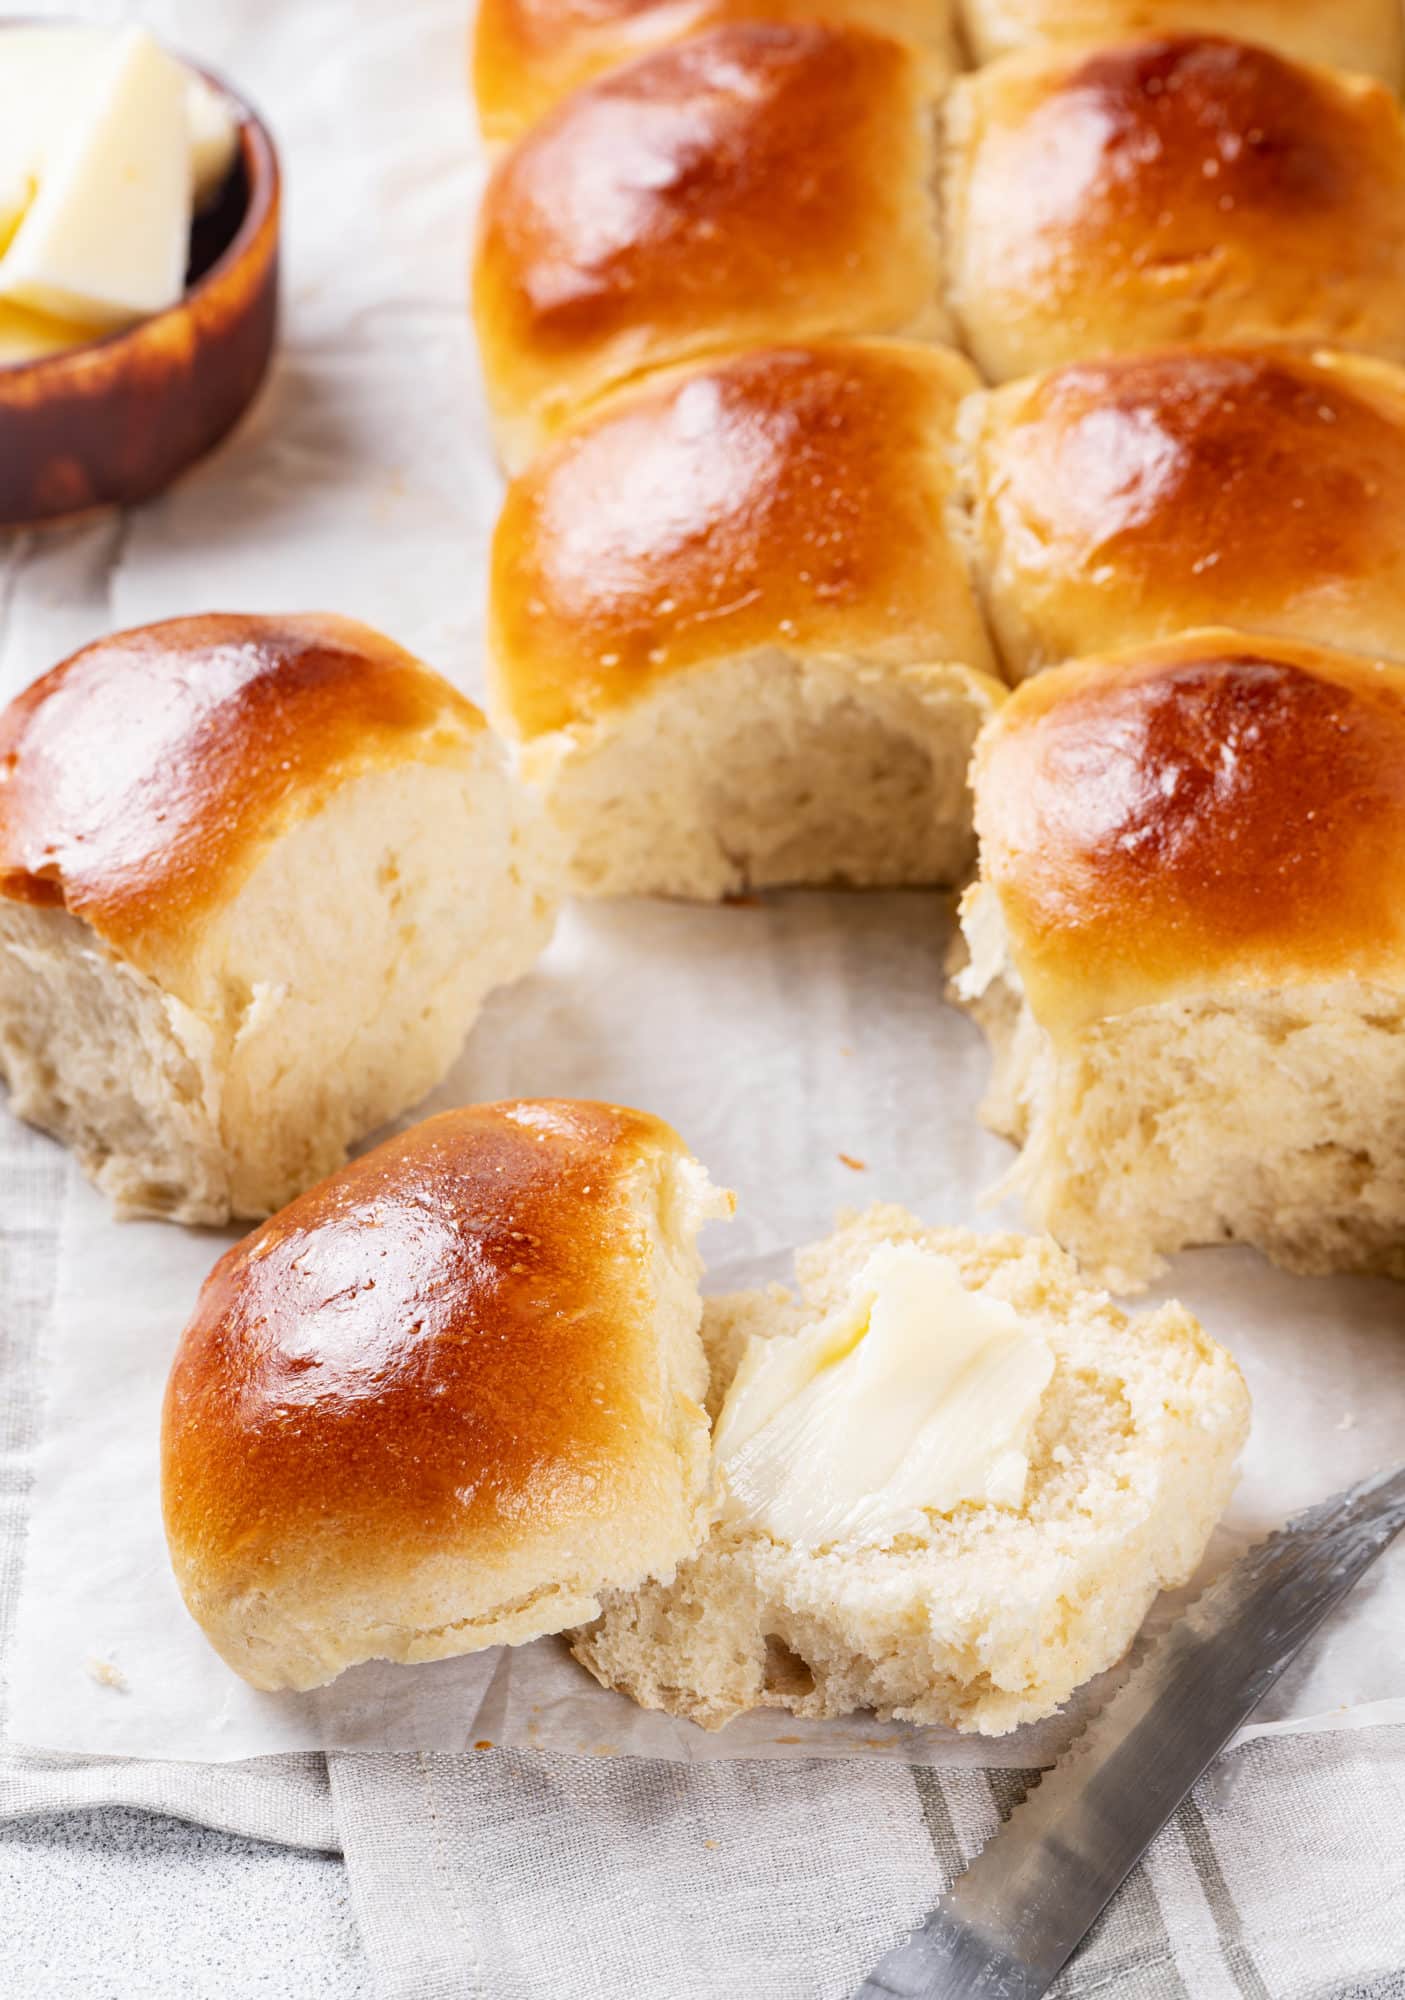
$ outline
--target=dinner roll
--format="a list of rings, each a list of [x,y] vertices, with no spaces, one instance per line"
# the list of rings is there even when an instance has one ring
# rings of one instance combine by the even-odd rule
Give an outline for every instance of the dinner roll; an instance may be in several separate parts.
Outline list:
[[[1228,1497],[1248,1424],[1248,1396],[1235,1364],[1177,1304],[1132,1321],[1080,1284],[1073,1263],[1046,1241],[928,1229],[900,1209],[880,1207],[846,1221],[833,1238],[798,1254],[799,1299],[778,1288],[709,1301],[703,1327],[711,1358],[714,1414],[735,1378],[777,1343],[789,1346],[864,1303],[856,1295],[875,1251],[908,1244],[954,1263],[962,1288],[1002,1302],[1051,1349],[1052,1368],[1035,1413],[1021,1497],[920,1512],[898,1533],[850,1536],[803,1547],[724,1512],[698,1554],[680,1565],[675,1580],[606,1596],[601,1620],[575,1637],[575,1653],[604,1684],[714,1729],[744,1711],[772,1706],[813,1718],[872,1708],[880,1715],[996,1735],[1054,1711],[1080,1685],[1124,1654],[1157,1591],[1189,1580]]]
[[[706,899],[773,884],[953,882],[972,858],[967,762],[977,728],[1002,695],[960,547],[951,448],[955,410],[975,379],[964,361],[939,349],[879,341],[754,351],[665,376],[613,403],[538,460],[509,490],[492,558],[489,631],[494,715],[521,742],[523,774],[545,794],[571,853],[572,886],[589,894],[657,893]]]
[[[948,332],[931,187],[935,169],[934,113],[928,68],[911,47],[852,25],[750,23],[725,26],[633,63],[568,98],[498,164],[480,210],[473,296],[486,384],[504,460],[513,470],[584,401],[640,372],[734,345],[886,331],[939,340]]]
[[[992,1037],[997,1071],[986,1117],[1024,1147],[1013,1177],[1038,1222],[1110,1284],[1136,1286],[1155,1274],[1161,1256],[1187,1244],[1248,1241],[1293,1271],[1369,1270],[1405,1277],[1405,670],[1299,643],[1217,629],[1053,670],[1023,684],[982,737],[975,762],[982,879],[962,905],[971,962],[956,983]]]
[[[1107,43],[1133,36],[1195,31],[1216,33],[1262,44],[1292,57],[1373,75],[1397,90],[1405,79],[1405,29],[1400,0],[1231,0],[961,0],[966,37],[976,60],[982,63],[1031,43],[1074,39]]]
[[[335,616],[185,618],[102,639],[41,678],[0,714],[0,1064],[15,1112],[62,1137],[119,1211],[204,1223],[265,1214],[343,1160],[348,1144],[419,1099],[449,1067],[488,990],[526,970],[548,937],[556,871],[544,830],[507,777],[501,751],[477,709],[402,649],[365,627]]]
[[[567,93],[610,69],[650,51],[723,24],[756,19],[779,23],[816,19],[858,24],[910,43],[927,57],[934,85],[944,84],[956,64],[952,0],[480,0],[476,18],[473,67],[475,92],[483,134],[492,144],[517,138]]]
[[[1370,654],[1405,655],[1405,370],[1344,353],[1209,349],[1163,352],[1082,363],[975,398],[962,415],[970,445],[978,560],[986,602],[1008,670],[1018,679],[1050,663],[1231,620],[1242,628],[1323,642]]]
[[[223,1659],[254,1687],[308,1689],[365,1660],[425,1661],[528,1640],[595,1615],[601,1592],[667,1574],[701,1539],[709,1464],[697,1233],[703,1220],[732,1210],[673,1130],[652,1116],[606,1104],[527,1100],[448,1111],[393,1138],[307,1192],[222,1257],[206,1281],[175,1356],[165,1398],[162,1438],[163,1511],[172,1561],[187,1606]]]
[[[990,380],[1003,380],[1090,355],[1190,341],[1312,340],[1405,359],[1405,126],[1397,99],[1379,83],[1302,64],[1249,44],[1189,35],[1104,48],[1017,54],[957,82],[948,99],[945,200],[951,305],[970,353]]]

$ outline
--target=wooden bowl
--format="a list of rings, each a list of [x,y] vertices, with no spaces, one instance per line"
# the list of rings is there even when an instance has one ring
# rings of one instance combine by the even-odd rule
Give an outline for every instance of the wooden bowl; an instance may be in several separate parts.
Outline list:
[[[273,141],[258,116],[217,78],[209,78],[237,108],[240,118],[239,153],[216,207],[195,219],[187,289],[181,303],[117,333],[51,356],[0,368],[0,528],[59,520],[97,507],[138,503],[163,489],[225,436],[249,406],[267,370],[274,344],[277,314],[280,175]]]

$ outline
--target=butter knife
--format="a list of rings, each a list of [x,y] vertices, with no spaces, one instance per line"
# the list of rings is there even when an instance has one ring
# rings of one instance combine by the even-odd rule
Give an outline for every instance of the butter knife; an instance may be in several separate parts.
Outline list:
[[[1251,1550],[1200,1595],[1015,1811],[912,1935],[884,1957],[853,2000],[1030,2000],[1045,1993],[1138,1860],[1200,1777],[1318,1627],[1405,1525],[1405,1468],[1373,1477],[1305,1512]]]

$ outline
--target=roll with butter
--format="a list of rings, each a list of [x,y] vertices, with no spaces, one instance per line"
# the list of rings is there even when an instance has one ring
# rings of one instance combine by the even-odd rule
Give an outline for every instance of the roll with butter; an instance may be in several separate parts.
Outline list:
[[[1248,1394],[1233,1360],[1176,1304],[1132,1320],[1081,1284],[1071,1261],[1046,1241],[926,1228],[900,1209],[876,1207],[798,1255],[799,1297],[775,1289],[710,1300],[703,1327],[710,1360],[718,1511],[710,1537],[673,1580],[607,1596],[601,1618],[574,1636],[575,1655],[605,1684],[712,1728],[760,1707],[825,1718],[857,1710],[995,1735],[1048,1714],[1125,1651],[1157,1591],[1190,1578],[1228,1497],[1248,1424]]]

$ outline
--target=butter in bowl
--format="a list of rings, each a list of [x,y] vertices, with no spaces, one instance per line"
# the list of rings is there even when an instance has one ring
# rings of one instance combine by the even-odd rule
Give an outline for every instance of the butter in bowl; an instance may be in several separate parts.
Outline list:
[[[220,439],[248,406],[267,368],[275,336],[279,173],[271,140],[253,113],[221,85],[181,62],[141,28],[17,24],[0,31],[0,525],[29,524],[150,497]]]

